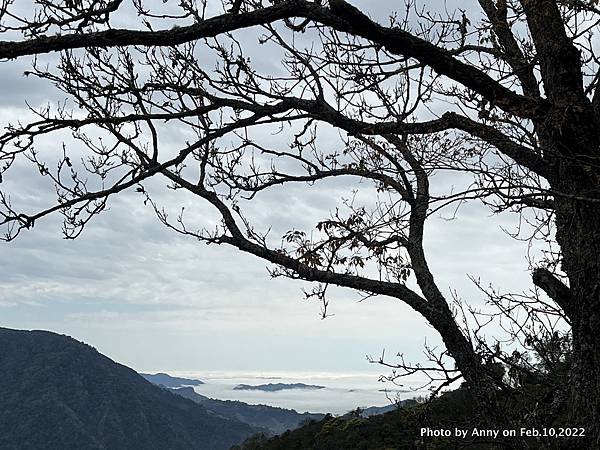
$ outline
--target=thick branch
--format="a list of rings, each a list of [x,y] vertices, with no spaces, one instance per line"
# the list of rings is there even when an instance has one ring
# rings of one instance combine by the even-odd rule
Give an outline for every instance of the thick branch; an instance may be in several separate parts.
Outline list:
[[[440,120],[441,123],[446,122],[446,126],[463,131],[475,137],[479,138],[495,147],[501,152],[512,159],[516,162],[541,176],[548,178],[552,175],[552,168],[542,157],[530,149],[514,142],[504,133],[491,126],[477,122],[465,116],[454,113],[445,113]]]
[[[34,55],[71,49],[97,47],[104,48],[135,45],[148,46],[172,46],[204,38],[215,36],[240,29],[268,23],[295,16],[306,16],[310,13],[310,9],[315,8],[314,4],[304,1],[286,1],[274,6],[242,14],[226,14],[207,19],[193,25],[157,31],[144,31],[124,29],[110,29],[105,31],[40,37],[24,41],[0,41],[0,58],[10,59],[28,55]]]
[[[533,271],[532,278],[534,284],[540,288],[561,307],[567,316],[570,317],[573,309],[572,300],[572,295],[570,289],[565,284],[546,269],[542,268],[538,268]]]
[[[592,99],[592,104],[595,115],[597,126],[599,126],[600,128],[600,81],[596,86],[593,98]],[[600,80],[600,73],[599,71],[598,77]]]
[[[521,0],[527,19],[527,23],[535,45],[540,63],[540,69],[546,92],[549,98],[569,104],[587,102],[583,89],[583,82],[581,68],[581,55],[566,33],[564,23],[556,0]]]

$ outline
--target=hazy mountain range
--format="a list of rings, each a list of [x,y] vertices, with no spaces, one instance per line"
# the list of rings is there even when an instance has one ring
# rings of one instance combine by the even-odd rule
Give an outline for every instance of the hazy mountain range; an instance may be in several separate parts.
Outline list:
[[[238,401],[227,401],[212,399],[196,393],[192,387],[203,384],[202,380],[174,377],[164,373],[141,375],[99,353],[92,347],[67,336],[44,331],[25,331],[0,328],[0,445],[0,449],[88,450],[169,449],[225,450],[253,435],[271,436],[295,429],[306,423],[324,420],[324,414],[299,413],[294,410],[262,405],[251,405]],[[285,389],[319,389],[324,387],[293,383],[278,383],[248,387],[273,391]],[[381,413],[391,409],[387,407],[364,409],[364,416]]]
[[[227,401],[212,399],[197,393],[190,387],[185,387],[172,390],[177,394],[194,401],[202,405],[208,410],[225,417],[234,418],[255,427],[269,430],[271,434],[279,434],[288,430],[292,430],[300,426],[310,420],[320,420],[325,416],[324,414],[300,413],[294,410],[275,407],[264,405],[251,405],[238,401]]]
[[[252,405],[239,401],[213,399],[197,393],[191,386],[204,384],[201,380],[175,377],[164,373],[152,374],[140,374],[149,381],[160,386],[170,388],[171,392],[196,402],[217,415],[238,420],[270,434],[279,434],[296,428],[310,420],[320,420],[324,418],[325,414],[299,413],[292,409],[287,409],[265,405]],[[285,389],[279,386],[291,386],[286,389],[299,389],[298,385],[309,386],[301,383],[286,384],[278,383],[274,391]],[[273,384],[248,387],[260,390],[262,386],[276,386]]]
[[[238,420],[223,417],[208,410],[203,406],[150,383],[133,370],[117,363],[102,355],[93,348],[66,336],[43,331],[20,331],[0,328],[0,397],[2,405],[0,409],[0,449],[85,450],[89,449],[118,450],[122,449],[225,450],[260,430]]]
[[[162,386],[169,388],[176,388],[184,386],[196,386],[204,384],[201,380],[184,378],[176,377],[171,376],[165,373],[158,373],[154,374],[140,373],[141,376],[152,383],[157,385]]]

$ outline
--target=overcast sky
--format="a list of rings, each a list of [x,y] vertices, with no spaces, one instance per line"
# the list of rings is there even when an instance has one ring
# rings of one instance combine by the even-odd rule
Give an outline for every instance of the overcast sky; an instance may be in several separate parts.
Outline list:
[[[321,321],[319,304],[303,300],[302,282],[269,278],[264,262],[226,247],[208,246],[174,234],[162,226],[136,192],[127,192],[111,200],[110,210],[95,219],[77,241],[62,240],[59,215],[38,222],[35,228],[0,248],[0,310],[1,326],[26,329],[45,329],[73,336],[88,343],[115,360],[139,370],[357,372],[385,373],[385,369],[368,365],[364,355],[403,352],[411,359],[421,359],[422,344],[439,342],[437,334],[418,316],[398,301],[378,297],[364,301],[350,290],[334,290],[329,318]],[[501,228],[515,227],[514,216],[493,217],[485,207],[475,204],[463,208],[455,221],[436,216],[426,228],[426,245],[432,270],[445,295],[453,288],[471,303],[481,302],[481,297],[466,276],[471,273],[503,290],[518,291],[530,287],[526,261],[527,244],[510,239]],[[255,218],[258,228],[283,227],[294,217],[293,225],[312,226],[354,186],[345,183],[309,188],[301,186],[260,197]],[[58,98],[52,87],[21,74],[29,61],[2,62],[0,117],[1,124],[26,116],[25,99],[34,105]],[[17,166],[4,184],[15,199],[36,207],[50,197],[46,187]],[[383,2],[371,14],[382,16],[389,11]],[[210,216],[213,212],[198,205],[197,214]],[[55,141],[46,143],[46,150],[60,150]],[[171,194],[163,193],[162,202],[168,202]]]

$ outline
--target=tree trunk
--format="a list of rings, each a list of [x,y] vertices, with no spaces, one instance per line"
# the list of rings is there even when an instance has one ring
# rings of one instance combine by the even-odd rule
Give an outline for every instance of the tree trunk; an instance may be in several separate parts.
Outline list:
[[[565,425],[586,427],[587,444],[581,447],[582,441],[577,442],[578,448],[600,448],[600,205],[598,201],[580,200],[556,196],[556,215],[557,239],[562,251],[562,270],[568,275],[570,286],[570,295],[568,307],[568,314],[572,323],[573,348],[571,373],[569,411],[570,423]],[[576,170],[570,165],[561,170],[557,190],[575,197],[599,198],[597,192],[599,179],[593,168],[580,164]]]

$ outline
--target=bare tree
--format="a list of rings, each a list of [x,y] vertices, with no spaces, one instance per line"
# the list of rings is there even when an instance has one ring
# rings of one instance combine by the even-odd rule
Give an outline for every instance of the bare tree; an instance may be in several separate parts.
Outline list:
[[[328,285],[348,287],[370,295],[392,296],[408,304],[438,331],[459,372],[445,371],[448,383],[462,375],[493,419],[503,421],[498,391],[507,387],[485,360],[491,353],[458,318],[430,271],[423,245],[427,218],[441,209],[480,199],[497,211],[517,212],[534,227],[533,236],[546,240],[556,248],[532,269],[532,282],[549,297],[540,299],[568,323],[572,331],[571,408],[572,425],[586,425],[592,442],[599,446],[600,396],[600,237],[599,189],[600,99],[596,30],[600,16],[595,0],[478,0],[470,10],[436,14],[409,0],[383,25],[343,0],[236,1],[208,18],[207,4],[186,0],[162,7],[141,0],[55,3],[37,0],[33,15],[19,15],[9,0],[0,8],[2,31],[17,39],[0,43],[0,58],[9,59],[60,51],[60,62],[53,68],[35,62],[29,74],[49,81],[71,98],[68,103],[36,110],[37,121],[9,125],[1,139],[4,178],[15,161],[25,158],[56,187],[58,201],[43,210],[28,214],[3,191],[2,219],[10,240],[49,214],[60,212],[65,216],[65,237],[75,238],[92,217],[103,210],[111,196],[135,188],[168,227],[208,243],[227,244],[274,264],[273,274],[316,282],[310,295],[321,299],[326,315]],[[310,230],[291,229],[280,242],[254,226],[245,209],[262,192],[293,184],[315,185],[339,178],[370,182],[378,195],[370,202],[349,201]],[[215,229],[195,229],[183,216],[171,217],[149,195],[143,183],[155,176],[164,177],[172,189],[184,190],[213,206],[222,219]],[[73,138],[50,163],[35,146],[40,137],[71,129]],[[281,59],[281,68],[261,70],[248,56],[250,39]],[[112,29],[111,20],[127,6],[135,8],[142,29]],[[164,148],[164,132],[175,124],[189,130],[176,151]],[[439,174],[451,174],[454,180],[472,180],[459,191],[438,186]],[[274,145],[268,135],[274,131],[289,138],[288,146]],[[77,144],[87,150],[79,161],[69,156]],[[323,138],[337,129],[340,140],[335,144]],[[413,276],[418,288],[406,284]],[[89,130],[104,136],[100,141]]]

